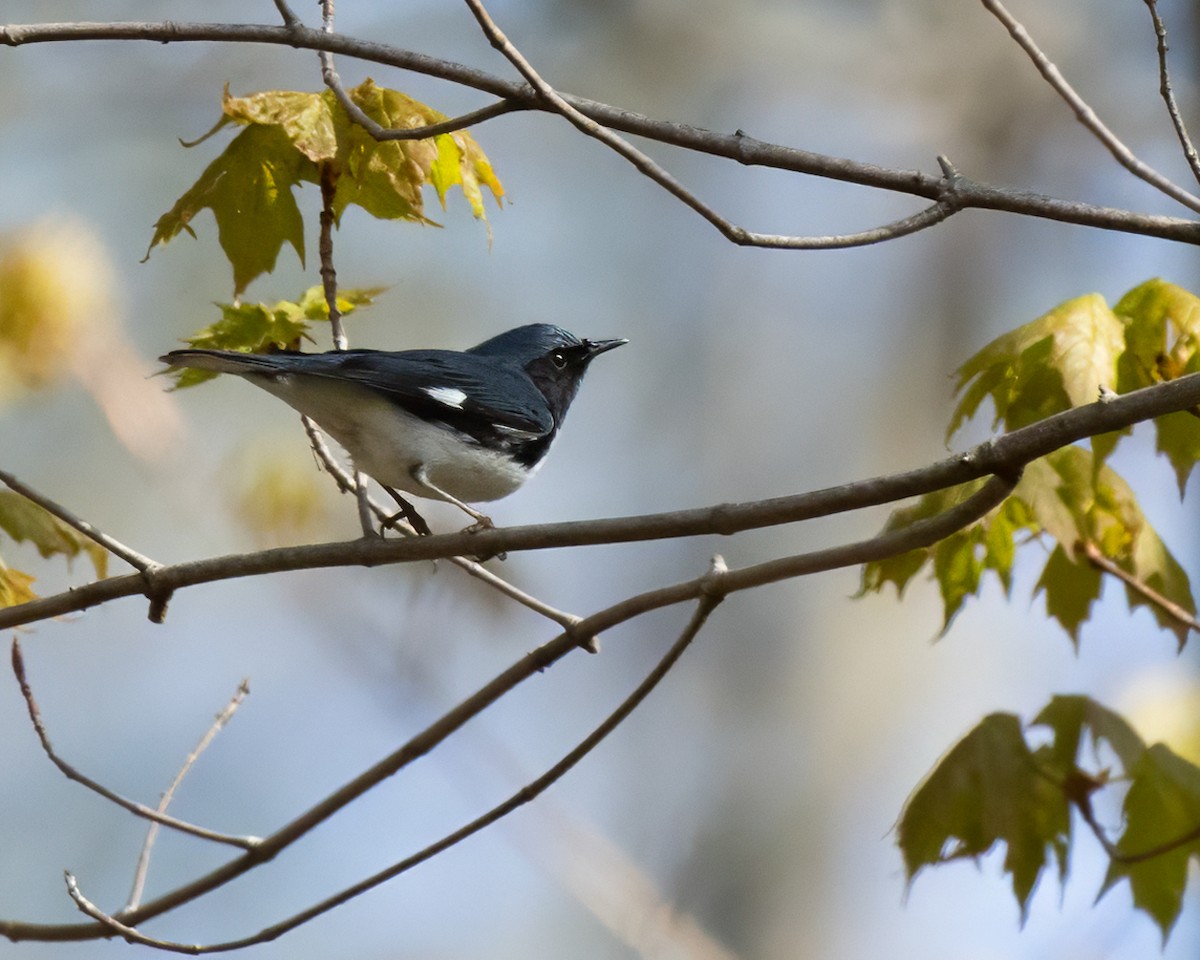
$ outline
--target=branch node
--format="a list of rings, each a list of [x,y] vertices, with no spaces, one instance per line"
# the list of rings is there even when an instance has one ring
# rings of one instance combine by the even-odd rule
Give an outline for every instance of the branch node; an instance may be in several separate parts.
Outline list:
[[[942,172],[943,179],[951,181],[960,179],[960,175],[954,165],[946,155],[938,155],[936,159],[939,166]]]
[[[160,575],[165,568],[162,564],[155,562],[150,562],[140,572],[142,578],[146,585],[144,594],[150,602],[147,614],[147,618],[153,623],[159,624],[164,623],[168,605],[174,593],[174,588],[163,585],[160,581]]]
[[[719,554],[714,554],[710,561],[709,569],[701,579],[699,587],[701,596],[714,605],[724,599],[727,592],[724,582],[729,569],[723,556]]]

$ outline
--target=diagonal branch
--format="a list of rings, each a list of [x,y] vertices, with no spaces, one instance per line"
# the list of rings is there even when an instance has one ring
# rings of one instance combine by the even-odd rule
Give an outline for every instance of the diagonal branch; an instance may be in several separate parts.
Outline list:
[[[172,801],[176,791],[195,763],[217,735],[228,723],[249,693],[248,679],[243,679],[234,695],[227,704],[216,716],[212,724],[185,759],[183,764],[162,796],[157,808],[158,814],[164,814]],[[150,858],[159,830],[159,823],[151,822],[137,862],[131,891],[125,910],[133,910],[140,904],[150,863]]]
[[[194,954],[227,952],[271,941],[406,872],[495,823],[522,806],[534,800],[587,756],[641,704],[675,664],[725,596],[719,582],[726,572],[724,561],[717,555],[705,577],[712,589],[700,595],[696,608],[685,629],[642,682],[587,737],[542,775],[475,819],[404,859],[346,888],[298,913],[245,938],[206,945],[186,944],[147,937],[131,926],[103,912],[82,895],[73,876],[66,874],[68,892],[81,911],[128,940],[167,951]]]
[[[12,667],[25,701],[30,718],[43,749],[50,761],[69,779],[76,782],[135,815],[155,823],[213,842],[237,847],[251,852],[260,842],[257,837],[228,835],[179,820],[164,813],[123,797],[82,773],[56,753],[50,741],[41,718],[39,709],[30,686],[27,680],[19,642],[14,638],[11,650]]]
[[[1145,0],[1155,29],[1160,79],[1160,93],[1166,105],[1173,126],[1187,162],[1195,178],[1200,182],[1200,158],[1188,133],[1173,92],[1167,60],[1168,48],[1166,27],[1157,9],[1157,0]]]
[[[838,249],[877,243],[907,235],[937,224],[956,212],[956,206],[941,197],[930,207],[910,217],[860,233],[836,236],[795,236],[763,234],[749,231],[727,219],[685,187],[676,177],[625,139],[580,111],[549,85],[495,23],[480,0],[465,0],[490,43],[504,55],[522,75],[542,100],[584,134],[601,142],[628,161],[641,173],[659,185],[702,217],[733,243],[743,246],[789,249]]]
[[[1129,589],[1160,609],[1184,627],[1200,633],[1200,621],[1186,609],[1115,563],[1104,554],[1096,543],[1089,540],[1078,544],[1076,548],[1092,565],[1122,581]]]
[[[1130,148],[1121,141],[1103,122],[1040,49],[1021,23],[1015,19],[999,0],[982,0],[983,6],[1000,21],[1025,52],[1043,77],[1060,97],[1069,105],[1079,121],[1099,140],[1119,163],[1133,174],[1166,195],[1196,212],[1200,212],[1200,198],[1184,189],[1136,157]]]
[[[559,96],[587,117],[614,130],[749,165],[786,170],[954,204],[956,209],[987,209],[1200,245],[1200,222],[1106,207],[975,182],[962,176],[949,185],[943,177],[910,170],[895,169],[762,141],[741,132],[725,134],[686,124],[660,120],[582,97],[563,93]],[[27,44],[100,40],[137,40],[158,43],[187,42],[262,43],[329,52],[444,79],[512,101],[514,108],[557,112],[527,84],[505,80],[472,67],[383,44],[299,26],[244,24],[131,21],[106,23],[53,23],[0,25],[0,45],[19,46]]]

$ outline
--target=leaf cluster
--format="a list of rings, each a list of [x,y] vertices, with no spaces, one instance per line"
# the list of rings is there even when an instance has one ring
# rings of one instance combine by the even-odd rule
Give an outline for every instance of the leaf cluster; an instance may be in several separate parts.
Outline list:
[[[928,567],[939,586],[944,604],[943,634],[968,597],[979,593],[985,572],[992,571],[1009,594],[1017,546],[1034,542],[1041,544],[1046,559],[1034,593],[1045,593],[1047,610],[1077,645],[1080,631],[1104,585],[1096,557],[1123,573],[1130,607],[1145,606],[1183,645],[1190,627],[1176,612],[1194,616],[1196,608],[1188,577],[1143,514],[1129,485],[1106,463],[1125,431],[1094,436],[1089,447],[1065,447],[1029,465],[1011,498],[978,523],[931,547],[865,566],[860,593],[878,591],[891,582],[900,594],[915,575]],[[959,369],[956,392],[961,396],[949,426],[948,439],[989,399],[994,409],[993,428],[1017,429],[1110,392],[1121,393],[1200,370],[1200,297],[1156,278],[1131,290],[1111,309],[1097,293],[1067,301],[1040,318],[994,340]],[[1171,463],[1182,491],[1200,454],[1200,411],[1171,414],[1154,421],[1158,449]],[[886,528],[902,528],[966,499],[979,485],[932,493],[891,515]]]
[[[469,132],[459,131],[422,139],[377,141],[348,114],[333,92],[267,91],[236,98],[225,89],[222,117],[208,134],[188,146],[194,146],[231,124],[244,128],[156,224],[149,248],[168,242],[183,230],[194,236],[191,221],[202,209],[211,209],[217,222],[219,242],[233,269],[235,298],[259,275],[273,270],[281,247],[287,242],[304,263],[304,223],[293,190],[305,183],[334,185],[330,210],[337,223],[348,206],[357,205],[375,217],[437,225],[425,216],[421,188],[432,185],[444,209],[448,189],[459,185],[475,217],[487,222],[482,193],[486,187],[499,202],[504,192],[486,156]],[[447,120],[445,115],[397,91],[378,86],[370,79],[346,92],[353,103],[380,126],[390,129],[415,129]]]
[[[1046,868],[1053,863],[1062,882],[1066,880],[1073,834],[1073,807],[1110,855],[1110,865],[1099,895],[1128,880],[1136,907],[1151,915],[1166,938],[1181,912],[1190,858],[1200,862],[1200,769],[1161,743],[1147,746],[1124,718],[1086,696],[1056,696],[1034,719],[1031,726],[1049,729],[1051,740],[1035,747],[1017,716],[1000,712],[988,715],[940,760],[907,800],[896,829],[910,884],[924,867],[964,858],[977,858],[1001,843],[1005,846],[1004,868],[1024,919],[1031,895]],[[1123,823],[1115,842],[1100,829],[1092,809],[1092,797],[1118,783],[1128,783],[1123,803]],[[1117,770],[1100,764],[1101,756],[1114,762]]]
[[[312,322],[329,320],[329,310],[322,286],[314,286],[305,291],[297,301],[279,301],[273,304],[255,303],[216,303],[222,317],[184,340],[189,346],[207,349],[219,349],[259,353],[298,348],[302,340],[313,340],[309,334]],[[385,288],[339,289],[336,307],[343,317],[361,307],[370,305]],[[165,372],[175,378],[176,388],[192,386],[216,377],[214,372],[184,368]]]

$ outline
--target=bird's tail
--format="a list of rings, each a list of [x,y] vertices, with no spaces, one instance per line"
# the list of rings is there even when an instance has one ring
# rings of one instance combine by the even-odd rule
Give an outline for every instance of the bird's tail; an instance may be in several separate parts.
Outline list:
[[[278,357],[267,355],[220,350],[200,349],[193,348],[171,351],[158,359],[172,368],[188,368],[240,375],[278,372],[279,366]]]

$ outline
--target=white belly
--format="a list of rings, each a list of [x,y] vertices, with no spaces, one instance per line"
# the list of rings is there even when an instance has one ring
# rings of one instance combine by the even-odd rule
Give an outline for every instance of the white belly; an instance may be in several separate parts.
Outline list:
[[[427,423],[366,389],[342,382],[306,376],[302,389],[297,391],[294,377],[285,376],[268,377],[251,375],[247,379],[313,419],[345,448],[357,468],[380,483],[420,497],[443,499],[415,480],[414,472],[422,466],[431,483],[456,498],[470,503],[496,500],[514,492],[532,473],[502,454],[489,451],[452,430]],[[344,415],[348,408],[353,416]]]

